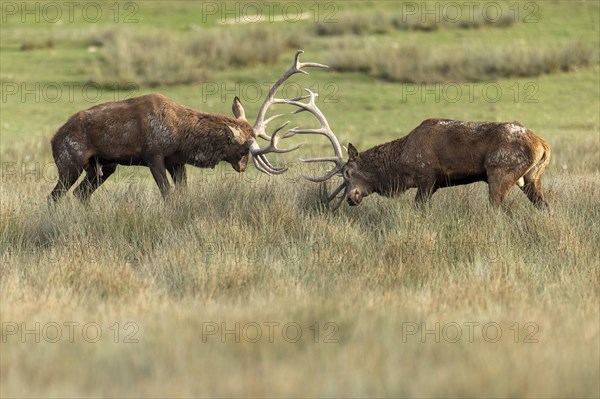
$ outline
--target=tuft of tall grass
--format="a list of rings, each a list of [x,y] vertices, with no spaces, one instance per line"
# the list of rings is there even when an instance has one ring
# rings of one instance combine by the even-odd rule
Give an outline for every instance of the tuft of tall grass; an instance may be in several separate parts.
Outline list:
[[[160,32],[142,34],[131,30],[119,29],[108,29],[97,34],[90,40],[102,49],[97,60],[92,66],[90,72],[91,80],[103,85],[125,84],[133,82],[142,87],[149,87],[195,83],[205,81],[209,75],[209,70],[260,65],[268,65],[277,62],[279,55],[291,48],[299,48],[305,45],[308,40],[306,36],[284,32],[273,32],[261,26],[242,29],[224,29],[195,32],[189,36],[180,36],[174,33]]]
[[[315,35],[322,36],[381,34],[389,33],[394,30],[431,32],[443,29],[476,29],[484,27],[493,27],[504,28],[512,26],[519,21],[508,8],[503,9],[496,18],[490,18],[476,7],[471,11],[463,10],[455,15],[431,16],[427,17],[421,13],[406,13],[400,16],[392,14],[360,12],[353,11],[340,14],[334,18],[320,20],[314,27]]]
[[[90,69],[91,80],[101,85],[129,84],[133,82],[139,86],[150,87],[191,83],[205,79],[207,75],[205,69],[198,60],[194,60],[188,53],[186,41],[175,35],[162,33],[138,33],[130,30],[118,29],[109,29],[98,34],[94,41],[101,44],[103,51],[99,52],[100,56]]]
[[[389,81],[409,83],[474,82],[513,77],[528,77],[551,73],[572,71],[581,67],[586,67],[598,62],[597,55],[593,48],[581,41],[567,42],[541,46],[536,43],[521,42],[490,48],[475,48],[464,45],[458,48],[435,48],[419,46],[411,44],[403,45],[388,42],[384,43],[367,38],[361,39],[347,37],[330,44],[328,63],[334,70],[360,72]],[[356,48],[361,48],[361,57],[356,56]]]
[[[56,44],[54,38],[49,38],[47,39],[27,40],[23,41],[20,47],[21,51],[29,51],[41,49],[50,49],[54,48]]]
[[[280,55],[290,48],[294,49],[304,47],[308,41],[308,36],[283,30],[275,32],[262,26],[253,26],[243,29],[223,29],[204,32],[190,39],[188,48],[190,55],[202,61],[207,67],[223,69],[227,68],[260,65],[269,65],[277,62]]]

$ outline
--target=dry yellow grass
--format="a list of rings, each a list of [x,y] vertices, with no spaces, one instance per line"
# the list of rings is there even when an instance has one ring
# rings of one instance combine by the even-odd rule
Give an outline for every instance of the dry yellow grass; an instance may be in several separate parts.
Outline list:
[[[2,396],[337,396],[464,396],[593,397],[598,395],[598,253],[595,237],[599,237],[598,172],[551,174],[544,182],[552,209],[550,213],[536,211],[516,188],[503,212],[488,207],[484,183],[439,191],[425,211],[414,209],[412,191],[397,200],[370,198],[359,208],[344,207],[336,215],[318,208],[316,186],[293,179],[245,178],[221,171],[210,175],[196,169],[188,193],[164,205],[153,182],[146,178],[132,184],[120,175],[96,193],[87,209],[70,196],[52,210],[46,207],[45,198],[53,183],[44,179],[35,186],[19,175],[6,178],[2,193],[2,242],[1,291],[2,352],[1,365]]]

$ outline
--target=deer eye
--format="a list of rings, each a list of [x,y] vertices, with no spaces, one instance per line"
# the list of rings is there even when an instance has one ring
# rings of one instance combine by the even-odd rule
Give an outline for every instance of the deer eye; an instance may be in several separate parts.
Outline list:
[[[349,169],[346,169],[343,171],[343,175],[344,179],[349,180],[351,174]]]

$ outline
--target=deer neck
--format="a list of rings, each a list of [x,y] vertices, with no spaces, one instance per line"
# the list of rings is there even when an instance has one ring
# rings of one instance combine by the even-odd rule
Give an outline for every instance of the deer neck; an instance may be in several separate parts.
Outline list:
[[[407,163],[406,148],[406,141],[404,137],[372,148],[360,154],[361,160],[361,170],[364,170],[371,178],[373,183],[374,191],[382,195],[390,196],[414,186],[414,182]]]
[[[186,163],[201,167],[215,167],[226,155],[227,146],[229,142],[224,125],[225,116],[198,112],[188,114],[179,128],[179,133],[182,139],[179,151],[184,155]]]

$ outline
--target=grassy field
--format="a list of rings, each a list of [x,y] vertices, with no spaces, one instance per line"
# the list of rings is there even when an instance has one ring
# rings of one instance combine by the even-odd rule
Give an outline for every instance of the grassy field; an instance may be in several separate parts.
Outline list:
[[[280,397],[600,397],[599,224],[600,217],[599,2],[478,2],[470,19],[464,2],[428,2],[440,21],[425,13],[422,2],[343,2],[261,4],[166,2],[76,3],[71,21],[68,7],[59,2],[30,2],[31,12],[23,12],[21,2],[2,2],[0,49],[1,112],[0,275],[0,397]],[[427,209],[416,209],[413,189],[394,200],[371,196],[361,206],[330,212],[319,203],[318,186],[300,178],[297,158],[328,153],[331,147],[321,138],[291,138],[289,142],[307,142],[299,152],[271,157],[291,168],[284,176],[268,177],[252,169],[240,176],[224,164],[211,171],[188,167],[188,190],[165,205],[147,168],[121,167],[84,207],[69,194],[56,208],[48,208],[45,199],[57,181],[48,140],[73,112],[99,103],[157,91],[195,109],[229,114],[234,96],[240,96],[250,117],[256,114],[268,87],[289,65],[298,46],[306,51],[302,60],[329,63],[335,68],[292,78],[283,91],[292,97],[304,86],[320,92],[319,104],[340,140],[363,149],[404,135],[428,117],[472,120],[519,121],[549,141],[553,153],[543,183],[551,211],[538,212],[516,188],[502,210],[489,207],[485,183],[438,190]],[[315,124],[307,115],[289,117],[300,126]],[[52,4],[64,7],[58,19]],[[461,18],[456,19],[455,4],[461,5]]]

